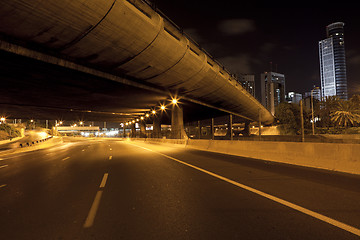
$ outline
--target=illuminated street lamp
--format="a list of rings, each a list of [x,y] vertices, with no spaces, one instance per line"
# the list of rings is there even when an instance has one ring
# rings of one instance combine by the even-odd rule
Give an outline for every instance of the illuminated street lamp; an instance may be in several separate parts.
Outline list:
[[[1,117],[0,120],[1,123],[5,123],[6,119],[5,117]]]
[[[154,110],[152,110],[152,114],[156,114],[156,111]]]
[[[144,120],[144,117],[142,116],[139,118],[142,120]]]
[[[163,105],[161,105],[160,109],[163,110],[165,110],[165,106]]]
[[[31,118],[30,123],[33,124],[32,128],[35,129],[35,123],[33,119],[32,120]]]
[[[144,116],[149,117],[150,115],[148,113]]]
[[[178,100],[174,98],[173,100],[172,98],[172,102],[174,105],[178,103]]]

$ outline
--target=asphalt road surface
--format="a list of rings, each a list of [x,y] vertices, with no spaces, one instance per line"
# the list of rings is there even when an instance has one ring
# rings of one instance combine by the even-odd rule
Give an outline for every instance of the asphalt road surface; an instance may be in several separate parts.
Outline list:
[[[136,142],[113,140],[100,140],[68,139],[63,144],[50,148],[0,157],[0,238],[6,240],[32,239],[36,240],[85,239],[235,239],[360,239],[360,176],[318,170],[195,150]]]

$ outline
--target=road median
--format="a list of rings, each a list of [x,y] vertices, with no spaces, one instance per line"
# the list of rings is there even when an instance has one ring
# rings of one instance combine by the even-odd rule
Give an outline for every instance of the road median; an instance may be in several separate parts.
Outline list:
[[[6,155],[14,153],[18,153],[32,151],[46,148],[54,146],[59,144],[63,142],[63,139],[60,137],[55,136],[51,136],[46,138],[32,141],[20,143],[18,147],[12,149],[1,151],[0,152],[0,156]]]
[[[182,146],[186,148],[208,151],[245,157],[295,165],[329,170],[354,174],[360,174],[360,149],[358,144],[319,143],[287,142],[253,141],[239,141],[217,140],[212,140],[190,139],[186,140],[166,139],[137,139],[137,140],[149,143],[164,144],[170,144],[176,146]]]

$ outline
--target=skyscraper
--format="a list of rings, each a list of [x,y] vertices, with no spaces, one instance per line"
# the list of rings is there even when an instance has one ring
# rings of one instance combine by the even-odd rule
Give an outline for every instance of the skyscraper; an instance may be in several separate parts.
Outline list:
[[[327,38],[323,40],[319,41],[319,49],[320,69],[321,87],[321,91],[322,97],[333,96],[338,96],[339,98],[347,100],[348,98],[347,88],[346,65],[345,58],[344,35],[344,22],[338,22],[330,24],[326,27]]]
[[[242,86],[245,89],[253,96],[255,97],[255,77],[254,75],[244,74],[240,74],[238,78],[239,79],[238,81]]]
[[[287,101],[288,103],[299,104],[303,97],[302,98],[302,94],[293,92],[289,92],[287,97]]]
[[[277,107],[280,103],[285,101],[285,78],[284,74],[282,74],[274,72],[266,72],[261,74],[261,85],[262,103],[274,116],[275,112],[275,107]]]

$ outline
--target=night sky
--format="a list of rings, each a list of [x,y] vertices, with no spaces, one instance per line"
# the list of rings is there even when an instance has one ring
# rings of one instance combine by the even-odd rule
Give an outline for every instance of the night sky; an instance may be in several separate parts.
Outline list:
[[[191,0],[155,0],[154,2],[159,9],[203,47],[208,52],[227,68],[232,73],[254,74],[256,79],[256,89],[257,97],[260,98],[260,74],[265,71],[270,71],[272,61],[272,70],[285,74],[286,80],[286,92],[292,91],[303,93],[312,89],[313,85],[320,86],[318,41],[326,38],[326,26],[331,23],[341,21],[345,23],[345,45],[349,96],[360,93],[360,19],[358,7],[338,8],[285,8],[279,5],[270,7],[259,2],[255,4],[247,4],[242,1],[214,1]]]

